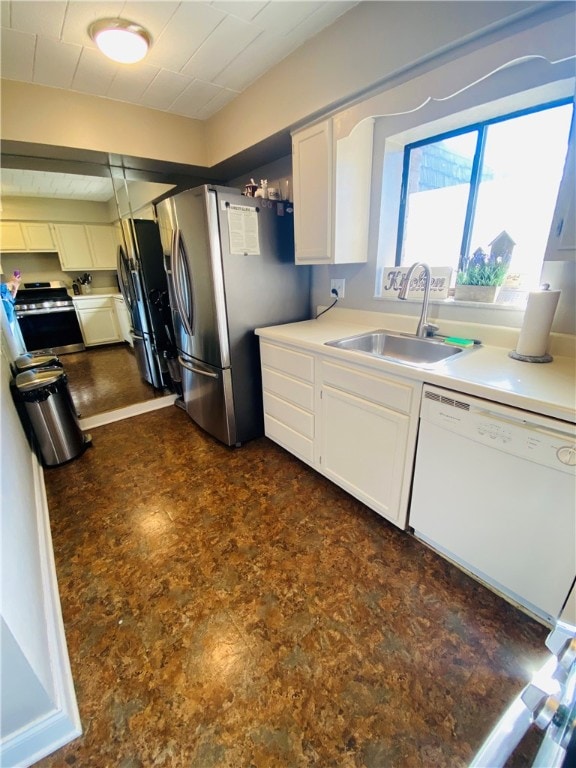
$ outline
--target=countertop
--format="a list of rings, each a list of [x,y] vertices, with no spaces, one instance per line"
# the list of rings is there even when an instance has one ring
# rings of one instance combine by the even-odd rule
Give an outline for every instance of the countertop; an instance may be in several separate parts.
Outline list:
[[[443,387],[463,393],[576,424],[576,359],[574,355],[574,336],[557,338],[552,341],[561,354],[552,347],[553,361],[549,363],[532,363],[513,360],[507,354],[515,345],[518,329],[497,329],[485,326],[468,327],[466,334],[462,326],[441,328],[442,334],[482,339],[482,344],[427,370],[375,358],[362,353],[326,346],[325,342],[380,328],[405,332],[414,332],[417,319],[413,318],[352,310],[334,309],[317,319],[257,329],[256,334],[268,340],[297,346],[333,358],[411,379]]]
[[[75,301],[78,300],[82,301],[86,299],[101,298],[122,298],[122,294],[116,289],[97,289],[88,294],[81,294],[77,295],[69,292],[71,296]]]

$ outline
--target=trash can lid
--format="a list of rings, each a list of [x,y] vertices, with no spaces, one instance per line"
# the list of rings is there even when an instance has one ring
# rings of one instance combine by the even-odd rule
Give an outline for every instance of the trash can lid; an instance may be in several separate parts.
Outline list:
[[[57,367],[52,368],[48,368],[32,369],[18,374],[14,380],[19,391],[25,392],[35,390],[47,386],[56,382],[65,375],[64,369]]]
[[[25,354],[20,356],[14,361],[14,365],[18,372],[26,371],[35,368],[44,367],[47,365],[54,365],[60,362],[57,356],[53,354],[46,354],[34,356],[30,354]]]

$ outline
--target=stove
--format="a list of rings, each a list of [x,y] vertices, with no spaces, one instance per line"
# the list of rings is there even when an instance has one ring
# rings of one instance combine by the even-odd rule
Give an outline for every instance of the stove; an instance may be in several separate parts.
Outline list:
[[[51,352],[61,354],[85,350],[85,346],[73,301],[69,295],[65,283],[61,281],[22,283],[15,299],[15,311],[28,352]]]

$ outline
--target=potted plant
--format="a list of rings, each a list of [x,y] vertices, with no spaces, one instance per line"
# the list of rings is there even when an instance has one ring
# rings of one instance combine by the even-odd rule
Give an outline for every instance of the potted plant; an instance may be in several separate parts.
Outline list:
[[[469,301],[494,302],[499,288],[503,283],[507,274],[513,248],[515,244],[507,233],[504,231],[490,243],[491,249],[489,254],[485,253],[482,248],[478,248],[469,259],[463,259],[456,278],[455,299]]]

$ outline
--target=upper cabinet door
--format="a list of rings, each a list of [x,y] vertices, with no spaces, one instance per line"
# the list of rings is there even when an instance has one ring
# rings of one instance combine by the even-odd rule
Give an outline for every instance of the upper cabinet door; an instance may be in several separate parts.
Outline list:
[[[575,210],[576,202],[576,133],[575,120],[573,120],[565,165],[549,236],[545,256],[545,261],[576,261],[576,215]]]
[[[28,250],[34,252],[51,252],[57,250],[55,244],[51,229],[49,223],[35,222],[23,222],[21,226],[26,244]]]
[[[117,249],[118,243],[116,231],[114,227],[109,225],[86,225],[86,230],[91,249],[93,266],[94,269],[104,269],[115,270],[117,261]]]
[[[347,137],[334,141],[333,120],[330,119],[293,134],[293,180],[296,264],[332,264],[359,263],[367,261],[371,187],[373,119],[363,120]]]
[[[331,263],[332,259],[332,129],[332,121],[330,119],[293,134],[293,178],[296,263],[307,264]]]
[[[20,223],[16,222],[0,222],[0,250],[4,252],[24,251],[27,249]]]
[[[58,250],[59,258],[63,271],[73,271],[91,269],[93,268],[90,246],[85,227],[80,224],[53,224]]]

